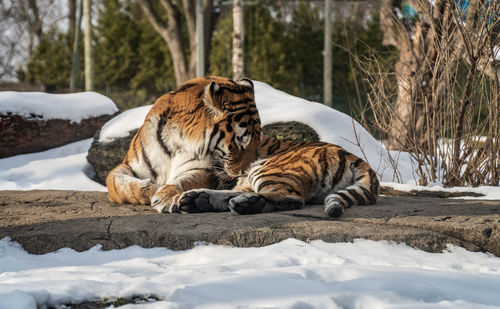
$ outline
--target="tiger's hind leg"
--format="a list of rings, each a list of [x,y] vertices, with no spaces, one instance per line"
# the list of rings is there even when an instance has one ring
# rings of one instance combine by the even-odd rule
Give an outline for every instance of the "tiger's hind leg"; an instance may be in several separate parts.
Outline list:
[[[288,193],[277,191],[276,192],[250,193],[241,194],[229,200],[229,208],[233,213],[242,214],[251,214],[272,212],[279,211],[286,211],[300,209],[305,203],[303,198],[297,195],[292,195]]]
[[[145,205],[150,203],[151,198],[158,188],[150,179],[141,179],[134,177],[133,173],[128,165],[122,163],[110,172],[106,180],[106,184],[110,201],[120,203],[143,204]]]

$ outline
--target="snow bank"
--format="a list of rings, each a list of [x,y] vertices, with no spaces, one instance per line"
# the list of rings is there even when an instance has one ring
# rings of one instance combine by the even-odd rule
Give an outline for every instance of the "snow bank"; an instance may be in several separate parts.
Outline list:
[[[65,94],[51,94],[39,92],[20,92],[6,91],[0,93],[0,114],[9,114],[19,115],[32,120],[66,119],[75,122],[79,122],[84,119],[106,115],[114,114],[118,109],[112,100],[107,97],[94,92],[88,92]]]
[[[128,110],[120,114],[109,121],[101,128],[99,142],[104,143],[109,142],[116,138],[125,137],[129,135],[129,132],[139,128],[143,123],[147,114],[152,107],[152,105],[148,105]]]
[[[263,125],[281,121],[299,121],[312,127],[318,134],[321,140],[338,145],[362,158],[366,159],[382,180],[387,181],[395,181],[395,175],[389,154],[397,159],[399,180],[403,182],[413,181],[413,171],[410,156],[406,153],[390,153],[357,122],[347,115],[343,113],[319,103],[311,102],[288,94],[278,90],[265,83],[254,81],[255,89],[255,99]],[[140,127],[152,105],[129,110],[106,123],[101,130],[100,142],[108,142],[117,137],[127,136],[129,132]]]
[[[145,249],[135,246],[120,250],[102,251],[99,246],[81,253],[67,248],[43,255],[30,255],[15,243],[6,238],[0,241],[0,308],[34,308],[33,302],[40,307],[94,299],[153,295],[159,298],[159,302],[142,306],[148,308],[343,308],[481,308],[500,306],[498,290],[500,283],[500,259],[489,254],[469,252],[459,247],[449,246],[447,251],[439,254],[428,253],[402,245],[381,241],[356,240],[352,243],[326,243],[322,241],[307,243],[292,239],[263,248],[233,248],[210,245],[199,245],[188,251],[173,251],[163,248]],[[122,308],[136,308],[133,304]]]
[[[461,192],[468,192],[477,193],[485,196],[477,197],[464,196],[462,197],[454,197],[454,199],[470,199],[493,200],[500,200],[500,188],[495,186],[464,187],[456,187],[446,188],[439,184],[433,184],[426,186],[421,186],[409,184],[405,184],[389,182],[381,182],[382,186],[390,187],[396,190],[408,192],[413,190],[418,191],[427,191],[460,193]]]
[[[66,190],[87,190],[106,191],[105,187],[87,177],[86,173],[92,174],[93,170],[86,160],[87,152],[92,142],[92,139],[88,139],[73,143],[38,153],[26,154],[0,159],[0,190],[26,190],[43,189]]]

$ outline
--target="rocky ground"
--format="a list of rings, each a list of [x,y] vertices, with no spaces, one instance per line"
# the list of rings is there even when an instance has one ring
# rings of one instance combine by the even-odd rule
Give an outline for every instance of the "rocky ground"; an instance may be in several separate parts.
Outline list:
[[[394,241],[436,253],[446,248],[447,243],[458,245],[474,251],[488,251],[500,257],[500,201],[485,201],[420,197],[394,197],[382,196],[376,205],[350,208],[340,219],[329,219],[319,205],[311,205],[296,211],[242,216],[229,213],[183,214],[158,214],[146,206],[122,205],[110,203],[104,192],[60,191],[0,191],[0,239],[7,236],[18,242],[29,252],[39,254],[53,251],[65,247],[84,250],[101,243],[104,249],[116,249],[134,245],[145,247],[163,246],[175,250],[191,248],[196,241],[204,241],[217,244],[236,246],[264,246],[292,237],[303,240],[322,239],[329,242],[351,241],[356,238]]]

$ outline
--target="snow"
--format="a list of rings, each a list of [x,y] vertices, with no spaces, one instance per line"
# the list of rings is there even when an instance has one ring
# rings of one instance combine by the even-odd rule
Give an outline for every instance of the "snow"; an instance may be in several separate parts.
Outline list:
[[[103,251],[97,246],[85,252],[63,249],[44,255],[30,255],[16,243],[4,238],[0,243],[0,308],[30,308],[60,305],[64,303],[115,297],[152,296],[159,298],[158,302],[140,306],[128,305],[122,308],[362,308],[495,308],[500,306],[500,259],[489,254],[469,252],[459,247],[449,246],[445,252],[437,254],[428,253],[402,245],[381,241],[356,240],[352,243],[326,243],[322,241],[303,242],[293,239],[262,248],[238,248],[201,244],[187,251],[173,251],[163,248],[145,249],[135,246],[120,250]]]
[[[97,116],[114,114],[118,109],[112,100],[105,96],[94,92],[88,92],[65,94],[51,94],[39,92],[25,92],[3,91],[0,94],[0,114],[8,114],[19,115],[31,120],[65,119],[74,122],[79,122],[84,119]]]
[[[111,120],[106,123],[102,128],[100,133],[99,142],[103,143],[110,142],[116,138],[129,136],[129,132],[139,128],[143,123],[147,114],[152,107],[152,105],[148,105],[146,106],[138,107],[124,112],[115,117]]]
[[[86,160],[87,152],[92,142],[92,138],[80,141],[38,153],[24,154],[0,159],[0,190],[23,190],[46,189],[69,190],[87,190],[106,191],[105,187],[91,180],[86,174],[92,174],[93,170]]]
[[[446,188],[439,184],[432,184],[428,186],[421,186],[410,184],[405,184],[390,182],[381,182],[382,186],[390,187],[397,190],[402,191],[408,192],[413,190],[418,191],[429,191],[460,192],[469,192],[481,194],[484,196],[474,197],[470,196],[456,197],[454,198],[458,199],[470,199],[493,200],[500,200],[500,188],[495,186],[490,186],[468,187],[458,187]]]

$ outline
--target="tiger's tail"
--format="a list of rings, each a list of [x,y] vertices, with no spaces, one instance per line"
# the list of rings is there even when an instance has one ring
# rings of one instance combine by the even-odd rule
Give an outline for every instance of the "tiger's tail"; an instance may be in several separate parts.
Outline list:
[[[350,186],[327,195],[324,200],[325,210],[330,217],[338,217],[343,214],[345,208],[355,205],[359,205],[361,206],[375,204],[378,198],[379,186],[379,182],[375,173],[366,162],[361,159],[357,158],[357,160],[351,163],[349,170],[352,174],[353,183]]]

